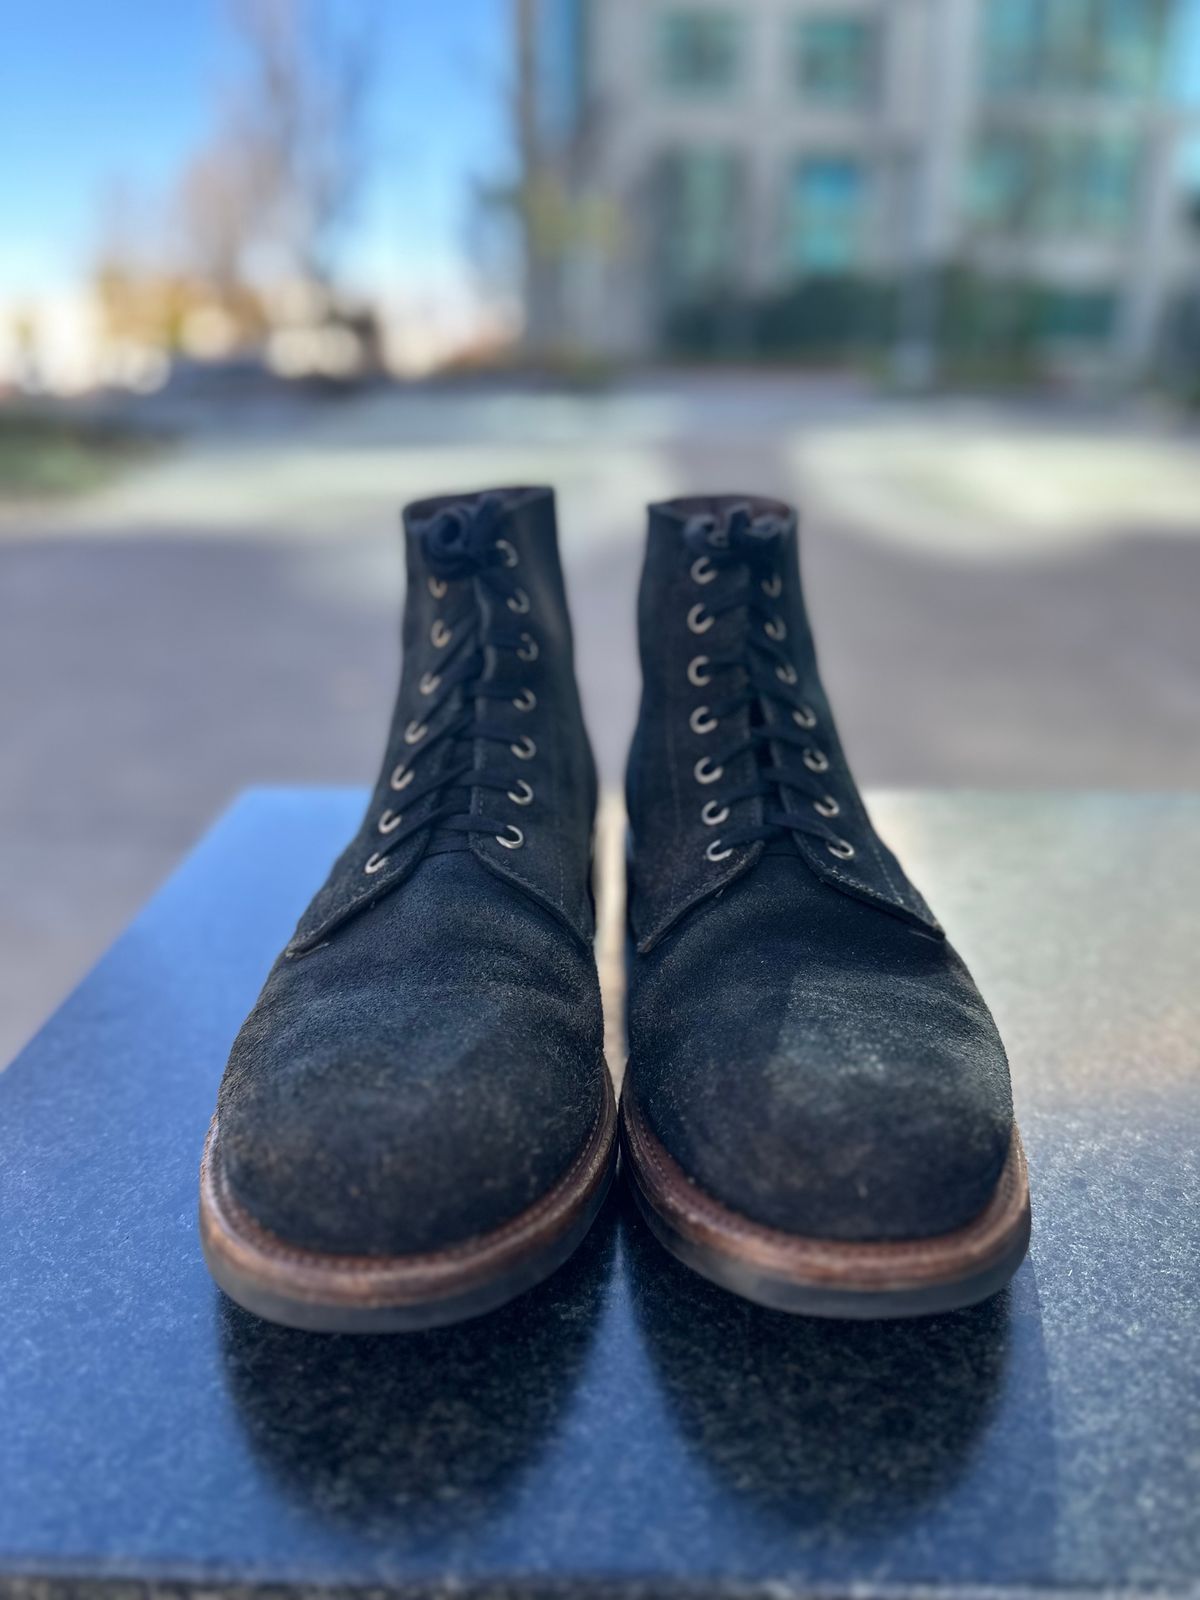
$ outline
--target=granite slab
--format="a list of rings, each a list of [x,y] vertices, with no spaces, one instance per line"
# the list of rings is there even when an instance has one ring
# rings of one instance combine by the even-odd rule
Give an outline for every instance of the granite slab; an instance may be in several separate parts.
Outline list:
[[[875,814],[974,967],[1009,1045],[1035,1200],[1033,1251],[1009,1290],[972,1311],[902,1324],[835,1324],[787,1318],[736,1300],[671,1261],[616,1194],[580,1253],[548,1283],[497,1314],[441,1333],[360,1339],[312,1336],[262,1324],[225,1300],[206,1275],[196,1239],[196,1165],[227,1048],[276,951],[360,811],[358,791],[253,791],[237,803],[0,1081],[0,1596],[13,1600],[98,1596],[231,1597],[247,1594],[733,1596],[1200,1592],[1200,797],[893,793],[874,797]]]

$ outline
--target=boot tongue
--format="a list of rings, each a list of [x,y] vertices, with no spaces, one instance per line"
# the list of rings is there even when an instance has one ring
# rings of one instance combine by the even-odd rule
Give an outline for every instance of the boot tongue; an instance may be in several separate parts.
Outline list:
[[[486,495],[473,503],[446,507],[419,530],[423,552],[431,576],[444,581],[472,580],[498,559],[496,533],[504,503],[498,496]],[[426,848],[426,855],[470,849],[470,836],[460,831],[442,828],[433,831]],[[447,763],[452,766],[473,760],[474,735],[469,727],[447,752]],[[458,813],[470,812],[471,786],[459,785],[446,790],[442,799]],[[482,648],[481,600],[476,592],[474,599]],[[461,692],[470,695],[470,681]]]
[[[763,851],[764,856],[786,856],[794,858],[801,858],[801,853],[793,832],[776,832],[765,844]],[[772,769],[767,748],[760,745],[756,752],[756,760],[761,774],[765,774]],[[764,721],[761,703],[757,702],[751,713],[751,721],[753,726],[762,726]],[[772,794],[765,803],[769,806],[778,800],[778,791],[772,786]]]
[[[707,513],[692,517],[685,526],[684,539],[689,549],[699,556],[704,556],[716,567],[726,569],[744,564],[749,570],[751,583],[774,577],[777,572],[781,545],[786,529],[785,521],[771,513],[755,514],[750,504],[738,503],[726,508],[720,516]],[[766,843],[763,854],[799,857],[800,852],[793,833],[778,833]],[[759,747],[755,754],[759,770],[764,773],[772,768],[766,747]],[[762,727],[764,719],[761,702],[756,701],[751,712],[752,726]]]
[[[440,827],[432,830],[424,854],[429,855],[470,850],[470,835],[460,831]],[[469,787],[455,786],[444,791],[445,802],[454,806],[456,813],[468,813],[471,806],[471,791]],[[470,744],[469,736],[458,742],[450,752],[450,760],[460,759],[463,746]]]
[[[729,566],[744,562],[757,575],[774,572],[786,526],[781,519],[770,513],[755,514],[749,503],[730,506],[720,517],[710,513],[699,514],[689,519],[684,530],[684,542],[696,556],[707,556],[715,566]]]

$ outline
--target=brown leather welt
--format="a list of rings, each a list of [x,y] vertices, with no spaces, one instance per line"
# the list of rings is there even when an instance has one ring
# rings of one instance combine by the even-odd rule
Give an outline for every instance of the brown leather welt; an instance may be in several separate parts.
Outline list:
[[[689,1180],[648,1128],[628,1091],[622,1098],[622,1120],[631,1166],[648,1202],[685,1238],[765,1273],[803,1284],[847,1290],[888,1291],[955,1281],[1000,1259],[1024,1226],[1029,1208],[1027,1169],[1019,1134],[1014,1126],[1008,1156],[991,1200],[977,1218],[953,1232],[921,1239],[890,1241],[842,1241],[796,1236],[756,1223],[724,1206]]]
[[[201,1168],[201,1226],[210,1247],[265,1286],[299,1298],[354,1305],[404,1303],[463,1290],[488,1279],[565,1230],[605,1176],[615,1139],[617,1108],[607,1071],[602,1100],[587,1143],[554,1187],[535,1204],[493,1232],[428,1254],[388,1257],[340,1256],[288,1244],[262,1227],[232,1195],[220,1161],[218,1122],[213,1118]]]

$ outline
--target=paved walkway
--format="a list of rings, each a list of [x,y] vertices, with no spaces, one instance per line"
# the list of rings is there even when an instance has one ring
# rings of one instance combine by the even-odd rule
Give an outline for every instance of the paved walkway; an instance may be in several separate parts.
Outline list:
[[[416,396],[337,407],[252,436],[218,432],[92,503],[0,519],[0,744],[0,1061],[16,1048],[232,795],[249,783],[366,781],[373,771],[395,682],[400,573],[394,514],[399,500],[443,486],[529,479],[559,482],[586,709],[606,780],[617,785],[638,691],[632,627],[644,500],[689,488],[732,485],[804,497],[813,508],[803,537],[806,574],[824,668],[852,758],[866,784],[1200,788],[1200,465],[1189,446],[1154,427],[956,408],[904,412],[854,395],[730,381],[693,392],[651,388],[589,401],[537,396]]]

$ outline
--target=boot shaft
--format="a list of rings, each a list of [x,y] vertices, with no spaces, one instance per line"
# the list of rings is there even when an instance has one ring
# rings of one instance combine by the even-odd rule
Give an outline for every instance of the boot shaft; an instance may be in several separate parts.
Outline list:
[[[639,950],[649,950],[686,911],[752,869],[768,849],[789,851],[825,883],[909,920],[940,938],[940,927],[870,823],[846,761],[819,673],[801,584],[796,513],[781,501],[720,495],[677,500],[652,506],[638,608],[643,695],[629,766],[627,795],[632,845],[630,917]],[[782,815],[792,820],[788,827],[772,825]]]
[[[516,488],[430,499],[410,505],[404,513],[407,583],[402,632],[403,668],[383,761],[364,822],[302,920],[288,953],[310,950],[344,921],[403,884],[428,854],[454,848],[471,850],[482,865],[537,899],[585,942],[593,935],[589,870],[597,782],[574,675],[572,635],[558,550],[553,492],[544,488]]]

